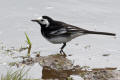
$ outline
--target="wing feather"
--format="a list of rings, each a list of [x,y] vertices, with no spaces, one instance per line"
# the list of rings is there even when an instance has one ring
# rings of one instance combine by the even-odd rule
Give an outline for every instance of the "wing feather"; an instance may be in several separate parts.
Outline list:
[[[51,35],[61,35],[67,33],[67,30],[64,28],[60,28],[62,29],[55,30],[50,32]]]

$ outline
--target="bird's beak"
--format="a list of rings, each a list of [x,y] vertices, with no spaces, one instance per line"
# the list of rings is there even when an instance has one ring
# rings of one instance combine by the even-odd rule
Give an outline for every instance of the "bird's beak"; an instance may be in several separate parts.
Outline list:
[[[34,19],[30,21],[34,22],[38,22],[38,20],[36,19]]]

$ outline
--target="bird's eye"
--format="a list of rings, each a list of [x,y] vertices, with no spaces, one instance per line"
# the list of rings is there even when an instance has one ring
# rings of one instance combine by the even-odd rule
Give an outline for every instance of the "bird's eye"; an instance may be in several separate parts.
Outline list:
[[[43,21],[45,20],[40,20]]]

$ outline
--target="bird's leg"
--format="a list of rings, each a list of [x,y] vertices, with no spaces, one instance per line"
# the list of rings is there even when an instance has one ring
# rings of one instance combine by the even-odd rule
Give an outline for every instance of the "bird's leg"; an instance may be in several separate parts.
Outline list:
[[[66,45],[66,43],[63,43],[63,47],[62,45],[61,50],[63,50]]]
[[[65,48],[66,44],[67,43],[63,43],[63,46],[61,48],[60,53],[64,55],[66,55],[63,50]]]

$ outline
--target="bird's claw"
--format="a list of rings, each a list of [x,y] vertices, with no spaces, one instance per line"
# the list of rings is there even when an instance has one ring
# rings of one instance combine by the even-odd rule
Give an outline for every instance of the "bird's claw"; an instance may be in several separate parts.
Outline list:
[[[66,57],[66,55],[64,51],[62,50],[60,50],[60,53],[61,55]]]

